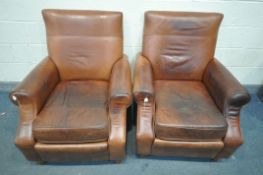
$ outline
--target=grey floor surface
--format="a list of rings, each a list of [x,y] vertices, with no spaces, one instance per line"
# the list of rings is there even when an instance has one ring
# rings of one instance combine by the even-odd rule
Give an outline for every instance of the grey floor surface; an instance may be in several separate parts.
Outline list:
[[[52,164],[40,165],[27,161],[13,144],[18,120],[18,110],[8,101],[8,91],[15,85],[11,84],[0,83],[0,175],[32,175],[44,175],[69,174],[82,175],[90,174],[94,175],[98,174],[105,175],[111,175],[125,174],[129,175],[148,174],[163,174],[184,175],[188,174],[195,175],[232,175],[236,174],[241,175],[263,175],[263,105],[257,97],[256,95],[257,87],[247,86],[247,88],[252,95],[252,101],[242,110],[241,119],[241,125],[243,129],[243,133],[245,142],[231,158],[221,160],[216,162],[204,159],[174,158],[153,157],[143,158],[137,157],[135,153],[135,128],[128,132],[127,157],[121,164],[113,164],[109,162],[91,162],[79,164]]]

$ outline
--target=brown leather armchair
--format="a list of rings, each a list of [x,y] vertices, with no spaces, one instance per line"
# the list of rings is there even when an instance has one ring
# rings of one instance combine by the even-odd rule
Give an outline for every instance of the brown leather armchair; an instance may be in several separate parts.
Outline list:
[[[216,159],[228,157],[241,145],[243,141],[240,126],[240,111],[243,105],[249,102],[250,98],[248,93],[223,65],[218,62],[214,57],[218,28],[224,15],[215,13],[165,12],[150,11],[145,13],[145,18],[142,53],[138,55],[135,66],[134,83],[133,91],[137,104],[137,129],[136,133],[137,145],[137,154],[145,156],[149,155],[199,157]]]
[[[16,146],[20,149],[28,160],[37,161],[75,161],[98,160],[110,160],[119,161],[125,158],[126,132],[126,109],[131,103],[132,99],[130,69],[127,57],[123,53],[122,13],[118,12],[94,11],[60,10],[42,10],[47,32],[47,43],[49,56],[42,61],[10,94],[10,98],[14,104],[18,105],[20,113],[20,121],[15,141]]]

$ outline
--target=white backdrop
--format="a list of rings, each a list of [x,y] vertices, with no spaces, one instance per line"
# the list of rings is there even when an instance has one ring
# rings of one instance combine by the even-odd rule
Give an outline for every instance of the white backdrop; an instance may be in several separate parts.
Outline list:
[[[222,12],[225,16],[219,34],[216,53],[216,57],[244,84],[263,84],[263,2],[259,0],[162,0],[0,0],[0,81],[21,81],[25,76],[43,57],[47,55],[46,46],[45,30],[41,14],[41,10],[45,8],[75,9],[112,10],[122,11],[124,15],[124,48],[125,52],[129,57],[130,62],[133,68],[136,53],[141,50],[141,44],[143,24],[143,15],[145,11],[150,10],[194,11],[209,12]]]

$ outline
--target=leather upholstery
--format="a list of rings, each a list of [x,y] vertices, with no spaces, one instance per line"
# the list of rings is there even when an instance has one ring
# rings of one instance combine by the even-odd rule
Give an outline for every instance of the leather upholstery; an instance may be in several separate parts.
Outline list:
[[[152,65],[155,79],[160,80],[164,79],[179,80],[201,80],[205,68],[208,63],[213,57],[215,49],[218,28],[224,15],[215,13],[198,13],[176,12],[154,12],[150,11],[145,13],[145,23],[143,39],[143,48],[142,55],[148,58]]]
[[[109,152],[109,159],[111,160],[115,160],[119,161],[124,159],[125,158],[126,146],[126,119],[127,121],[126,114],[126,108],[123,106],[111,106],[110,109],[110,113],[109,115],[111,123],[110,128],[110,134],[108,142]]]
[[[21,150],[28,160],[39,161],[75,161],[98,160],[110,160],[119,161],[125,158],[126,134],[126,109],[131,103],[131,77],[129,65],[127,57],[122,53],[123,49],[122,28],[122,14],[118,12],[94,11],[60,10],[44,10],[43,15],[47,31],[47,40],[49,56],[42,61],[10,94],[10,100],[19,107],[20,115],[20,122],[17,130],[16,141],[16,145]]]
[[[112,67],[115,62],[121,57],[123,52],[122,47],[123,42],[122,37],[122,14],[118,12],[88,11],[50,10],[44,10],[43,14],[46,26],[48,50],[50,56],[58,68],[62,80],[98,79],[101,80],[109,80]]]
[[[155,109],[154,102],[144,102],[140,101],[138,102],[137,103],[137,124],[136,137],[137,153],[141,155],[146,156],[151,154],[152,145],[154,140],[155,134],[154,136],[153,121],[154,113]]]
[[[55,87],[59,81],[59,77],[57,69],[53,62],[47,57],[33,69],[30,73],[10,94],[10,98],[13,103],[27,109],[28,110],[33,111],[33,116],[26,116],[21,120],[25,121],[28,121],[34,119],[35,115],[39,112],[43,105],[45,101],[49,95]],[[13,97],[14,95],[15,99]],[[33,84],[31,83],[34,82]]]
[[[244,105],[250,101],[250,96],[247,91],[243,88],[232,74],[218,61],[215,59],[209,63],[205,72],[203,81],[217,105],[226,119],[228,126],[227,132],[224,138],[224,148],[221,153],[217,155],[216,159],[229,157],[243,142],[243,140],[240,125],[240,111],[243,105]]]
[[[35,148],[42,160],[53,162],[64,162],[75,161],[79,162],[93,160],[107,160],[108,158],[107,142],[101,142],[97,143],[93,143],[75,144],[50,144],[36,143]]]
[[[59,83],[50,96],[45,105],[33,123],[33,133],[34,137],[38,142],[45,143],[78,143],[95,142],[106,141],[109,136],[107,109],[108,83],[104,81],[94,81],[64,81]]]
[[[137,154],[144,155],[203,157],[217,159],[230,156],[242,143],[242,138],[239,114],[242,106],[249,102],[250,97],[248,93],[223,65],[220,64],[214,57],[218,28],[224,15],[216,13],[178,12],[149,11],[145,13],[145,17],[142,53],[137,57],[134,75],[134,84],[133,93],[138,106],[137,111],[137,129],[136,133],[137,147]]]
[[[153,79],[151,63],[149,62],[147,58],[146,58],[140,54],[138,54],[136,61],[134,77],[134,80],[133,93],[135,97],[135,100],[138,102],[146,97],[149,99],[147,100],[153,101],[154,97],[154,90]]]
[[[20,119],[19,120],[19,127],[18,125],[15,141],[16,146],[19,148],[28,160],[36,161],[40,161],[39,155],[35,152],[34,148],[35,140],[32,133],[32,123],[38,113],[42,107],[47,98],[54,88],[59,81],[59,77],[58,72],[53,62],[49,58],[45,58],[42,62],[37,65],[29,74],[15,89],[10,92],[10,99],[14,104],[19,106]]]
[[[111,76],[109,99],[109,111],[110,129],[110,133],[108,142],[109,152],[109,160],[123,160],[125,156],[126,144],[126,120],[127,122],[126,114],[126,110],[128,106],[132,103],[132,96],[131,87],[132,89],[131,80],[131,74],[127,56],[124,55],[123,58],[116,62],[113,68]]]
[[[150,155],[151,153],[151,148],[154,138],[153,124],[154,108],[154,86],[151,63],[149,62],[147,58],[138,53],[135,66],[134,77],[133,92],[135,99],[137,103],[137,120],[136,135],[137,153],[141,155]]]
[[[215,157],[218,153],[223,148],[224,144],[223,142],[219,140],[203,142],[194,142],[174,141],[169,141],[157,139],[155,139],[154,142],[152,150],[152,154],[154,155],[165,156],[171,156],[192,157],[199,157],[208,158]]]
[[[131,105],[132,101],[132,97],[131,90],[132,87],[131,82],[131,74],[128,59],[126,55],[125,54],[122,58],[115,63],[111,74],[111,78],[109,90],[109,100],[112,106],[120,104],[126,106],[126,107]]]
[[[203,81],[214,100],[221,111],[224,115],[236,116],[239,115],[240,109],[242,106],[249,102],[250,98],[250,97],[247,91],[242,87],[238,81],[220,62],[215,59],[211,61],[207,67],[206,72],[205,70]],[[228,107],[233,107],[231,108]]]
[[[197,141],[212,140],[221,139],[225,136],[226,132],[227,126],[225,119],[218,109],[207,91],[205,87],[202,82],[196,81],[178,81],[156,80],[155,83],[156,109],[155,122],[155,129],[156,137],[163,140]]]

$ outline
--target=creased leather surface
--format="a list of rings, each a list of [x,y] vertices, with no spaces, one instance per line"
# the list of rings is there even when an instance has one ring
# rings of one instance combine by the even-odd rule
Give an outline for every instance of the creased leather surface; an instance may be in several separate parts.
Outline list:
[[[145,19],[143,41],[143,48],[142,55],[148,58],[152,65],[155,79],[190,80],[201,80],[203,75],[204,70],[209,61],[213,58],[214,54],[217,36],[218,28],[224,15],[216,13],[204,13],[182,12],[160,12],[150,11],[145,13]]]
[[[59,83],[51,95],[46,104],[33,123],[33,132],[34,136],[39,142],[46,143],[78,143],[93,142],[106,141],[109,135],[107,111],[108,83],[104,81],[66,81]]]
[[[200,141],[220,139],[224,137],[226,133],[227,125],[224,116],[222,115],[210,96],[202,82],[196,81],[178,81],[156,80],[155,83],[156,108],[155,125],[155,129],[156,137],[160,139],[167,140],[195,141]]]
[[[117,60],[122,57],[123,48],[122,29],[122,14],[119,12],[91,11],[61,10],[44,10],[43,15],[45,22],[47,33],[47,41],[49,54],[57,66],[62,80],[96,79],[103,80],[109,80],[112,67]]]

